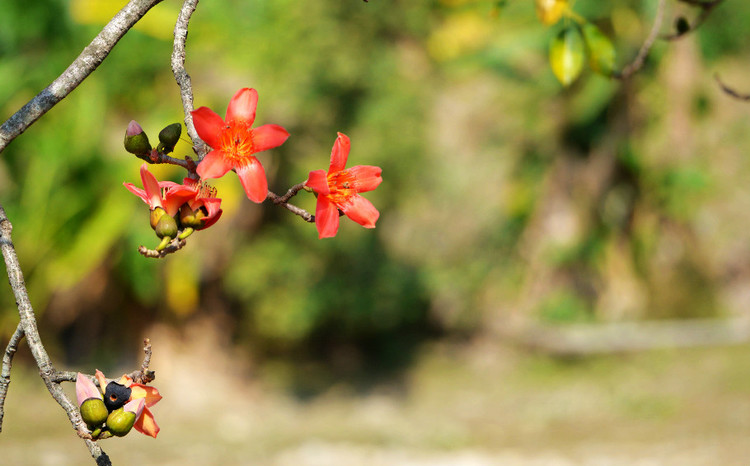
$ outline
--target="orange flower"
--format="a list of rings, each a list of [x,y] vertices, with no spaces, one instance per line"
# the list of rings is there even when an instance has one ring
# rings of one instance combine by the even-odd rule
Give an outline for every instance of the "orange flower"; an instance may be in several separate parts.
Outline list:
[[[350,140],[344,133],[338,133],[338,137],[333,146],[328,173],[323,170],[311,171],[305,184],[317,193],[317,201],[315,217],[315,222],[320,238],[332,237],[336,235],[339,225],[339,209],[348,217],[366,228],[375,228],[375,224],[379,216],[378,210],[366,199],[360,196],[359,193],[374,190],[382,181],[381,175],[382,171],[381,167],[360,165],[345,169],[350,147]]]
[[[152,413],[149,408],[157,403],[162,397],[157,388],[134,382],[132,378],[124,374],[116,383],[125,386],[131,390],[130,396],[126,403],[143,399],[144,401],[142,410],[138,415],[134,425],[133,426],[137,431],[155,438],[160,430]],[[95,374],[101,390],[108,385],[103,373],[97,369]]]
[[[267,198],[268,188],[265,172],[261,164],[253,154],[277,147],[284,143],[290,134],[282,127],[270,124],[252,128],[255,118],[258,96],[256,89],[244,88],[238,91],[229,102],[225,120],[212,110],[206,107],[201,107],[192,112],[194,126],[199,136],[213,149],[198,165],[197,172],[201,178],[219,178],[232,169],[236,172],[249,199],[257,203],[263,202]]]

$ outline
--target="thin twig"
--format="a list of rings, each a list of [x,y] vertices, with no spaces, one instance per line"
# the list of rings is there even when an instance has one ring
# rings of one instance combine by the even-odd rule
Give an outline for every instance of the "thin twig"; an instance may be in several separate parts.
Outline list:
[[[24,335],[23,328],[20,321],[9,341],[2,359],[2,371],[0,374],[0,432],[2,432],[2,428],[4,413],[4,404],[11,379],[10,378],[10,372],[12,364],[12,360],[18,348],[20,342]]]
[[[188,32],[188,27],[190,19],[198,4],[198,0],[186,0],[183,4],[175,24],[174,35],[173,52],[171,58],[171,65],[174,76],[177,83],[180,88],[180,94],[183,106],[185,124],[188,134],[192,141],[194,149],[200,162],[208,151],[205,144],[198,135],[195,129],[191,112],[194,110],[191,79],[185,68],[185,59],[186,53],[185,48]]]
[[[740,93],[732,88],[726,85],[720,78],[718,74],[714,74],[714,78],[722,90],[724,92],[735,99],[743,101],[750,101],[750,94],[746,94]]]
[[[163,0],[132,0],[123,7],[60,76],[0,126],[0,153],[14,139],[22,133],[43,115],[69,94],[100,65],[120,39],[154,6]]]
[[[173,253],[183,248],[186,244],[186,239],[181,239],[175,238],[164,248],[160,250],[150,249],[144,246],[139,246],[138,251],[141,254],[145,257],[150,258],[162,258],[169,254]]]
[[[304,189],[304,182],[291,187],[284,196],[279,196],[273,192],[269,191],[266,198],[272,200],[277,205],[281,205],[302,218],[307,222],[311,223],[315,223],[315,217],[305,210],[294,205],[288,203],[289,199],[295,195],[301,190]]]
[[[629,65],[625,66],[621,72],[612,74],[614,78],[624,80],[630,77],[642,68],[657,38],[663,21],[665,0],[659,0],[655,17],[650,33],[644,42],[634,60]]]

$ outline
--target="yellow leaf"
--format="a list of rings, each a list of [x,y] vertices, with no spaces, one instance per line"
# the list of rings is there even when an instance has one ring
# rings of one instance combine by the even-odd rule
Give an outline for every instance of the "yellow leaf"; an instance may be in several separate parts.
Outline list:
[[[569,26],[562,30],[552,41],[550,49],[550,64],[553,72],[559,81],[565,86],[571,84],[578,76],[582,69],[584,58],[584,44],[580,32],[577,27]]]

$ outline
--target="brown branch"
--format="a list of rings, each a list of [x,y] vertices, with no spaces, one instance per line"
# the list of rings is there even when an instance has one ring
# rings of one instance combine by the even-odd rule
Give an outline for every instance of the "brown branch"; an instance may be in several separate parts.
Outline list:
[[[0,153],[4,150],[7,145],[70,93],[100,65],[120,39],[154,6],[163,0],[132,0],[123,7],[60,76],[0,126]]]
[[[184,117],[185,124],[188,134],[192,141],[194,150],[198,156],[198,161],[202,160],[205,155],[208,151],[206,145],[198,135],[195,129],[191,112],[194,110],[192,85],[190,76],[185,69],[185,45],[187,38],[189,21],[198,4],[198,0],[185,0],[179,14],[175,25],[174,34],[173,52],[171,58],[171,65],[174,76],[177,83],[180,88],[180,92],[185,118]]]
[[[295,214],[303,218],[306,222],[313,223],[315,222],[315,217],[305,210],[294,205],[288,203],[289,200],[300,191],[304,189],[305,185],[303,182],[292,187],[282,196],[280,196],[270,191],[267,193],[267,198],[274,202],[274,204],[283,206]]]
[[[624,67],[622,71],[618,73],[613,73],[614,78],[622,80],[628,79],[642,68],[657,38],[663,21],[664,13],[665,0],[659,0],[655,17],[651,30],[635,58],[631,63]]]
[[[183,248],[186,244],[186,239],[181,239],[175,238],[164,248],[160,250],[150,249],[144,246],[139,246],[138,251],[141,254],[145,257],[150,258],[162,258],[169,254],[173,253]]]
[[[714,77],[723,92],[735,99],[743,101],[750,101],[750,94],[746,94],[740,93],[732,88],[726,85],[720,78],[718,74],[715,74]]]
[[[4,404],[11,379],[10,378],[10,372],[12,364],[12,360],[18,348],[20,342],[24,335],[23,327],[19,323],[6,348],[2,361],[2,370],[0,374],[0,432],[2,432],[2,428],[4,413]]]
[[[64,409],[73,427],[81,438],[85,439],[90,452],[97,464],[104,465],[111,464],[107,456],[96,443],[92,442],[86,426],[80,415],[78,408],[66,395],[59,383],[54,381],[57,373],[45,349],[38,331],[35,314],[29,298],[19,261],[11,238],[12,226],[3,207],[0,205],[0,247],[6,266],[9,282],[14,295],[20,318],[20,326],[39,370],[40,375],[53,399]],[[20,340],[20,336],[17,331],[12,339]]]

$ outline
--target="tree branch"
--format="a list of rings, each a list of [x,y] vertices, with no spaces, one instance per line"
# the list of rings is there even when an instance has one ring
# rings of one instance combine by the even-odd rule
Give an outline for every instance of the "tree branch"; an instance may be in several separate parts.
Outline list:
[[[191,112],[194,110],[191,79],[185,68],[185,59],[186,53],[185,48],[188,32],[188,27],[190,19],[198,4],[198,0],[186,0],[183,4],[175,24],[174,35],[173,52],[171,58],[171,65],[174,76],[177,83],[180,88],[180,92],[185,118],[184,118],[186,129],[191,140],[199,161],[203,158],[208,151],[205,144],[198,135],[195,129]]]
[[[294,205],[288,203],[289,200],[306,186],[303,182],[292,187],[282,196],[280,196],[270,191],[269,191],[266,198],[272,200],[274,204],[283,206],[295,214],[303,218],[306,222],[313,223],[315,222],[315,217],[305,210]]]
[[[65,411],[73,427],[81,438],[85,439],[90,452],[98,465],[111,465],[107,456],[96,443],[91,441],[90,435],[77,407],[66,395],[59,383],[55,382],[57,374],[42,343],[38,330],[34,311],[29,299],[19,261],[11,238],[12,226],[3,207],[0,205],[0,248],[5,262],[10,285],[14,294],[20,318],[19,328],[21,328],[33,356],[39,369],[39,373],[52,397]],[[21,336],[18,329],[10,341],[16,345],[9,345],[11,356],[6,349],[3,364],[3,373],[6,369],[6,359],[10,360]],[[9,361],[6,370],[11,370]]]
[[[663,21],[664,13],[665,0],[659,0],[655,17],[651,30],[635,58],[629,65],[625,66],[621,72],[617,73],[613,73],[613,77],[617,79],[623,80],[627,79],[640,70],[643,66],[658,36]]]
[[[126,6],[122,8],[62,74],[47,87],[0,126],[0,153],[14,139],[22,133],[43,115],[69,94],[100,65],[124,34],[154,6],[163,0],[131,0]]]
[[[2,432],[2,428],[4,413],[4,403],[7,395],[7,391],[10,383],[10,372],[12,364],[12,360],[18,348],[20,342],[24,335],[23,327],[19,323],[15,331],[11,337],[2,359],[2,370],[0,374],[0,432]]]

